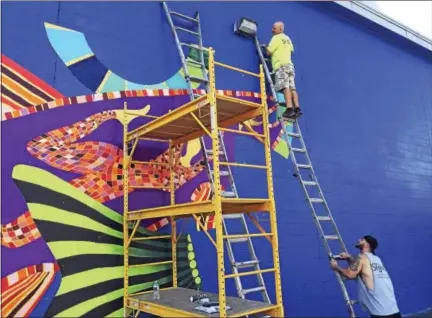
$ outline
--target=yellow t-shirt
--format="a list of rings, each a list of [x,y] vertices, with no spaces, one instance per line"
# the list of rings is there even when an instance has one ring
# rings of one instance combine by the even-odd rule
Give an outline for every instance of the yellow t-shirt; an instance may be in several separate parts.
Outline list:
[[[273,71],[275,71],[283,65],[292,64],[291,53],[294,52],[294,48],[293,44],[291,40],[288,36],[283,33],[279,33],[281,34],[274,35],[271,40],[267,48],[271,53],[271,59]]]

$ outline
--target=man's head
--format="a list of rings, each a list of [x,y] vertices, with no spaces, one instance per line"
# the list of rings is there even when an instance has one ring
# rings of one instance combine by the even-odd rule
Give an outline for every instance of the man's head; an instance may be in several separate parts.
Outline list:
[[[376,248],[378,247],[378,243],[377,239],[369,235],[366,235],[359,239],[356,245],[356,247],[360,249],[363,252],[368,252],[375,253]]]
[[[275,35],[285,32],[284,31],[284,23],[280,21],[273,23],[272,34]]]

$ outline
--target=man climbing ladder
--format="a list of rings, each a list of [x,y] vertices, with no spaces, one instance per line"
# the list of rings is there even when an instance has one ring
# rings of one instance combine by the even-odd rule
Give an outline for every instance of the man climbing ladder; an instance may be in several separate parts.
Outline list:
[[[281,115],[285,118],[292,119],[302,116],[302,112],[299,106],[299,99],[295,84],[295,70],[291,56],[294,51],[294,46],[291,40],[284,32],[284,23],[279,21],[274,23],[272,30],[273,36],[269,44],[266,48],[266,52],[271,58],[272,67],[275,77],[275,89],[277,93],[283,91],[287,110]],[[293,107],[294,103],[295,110]]]
[[[298,179],[312,213],[313,219],[319,234],[326,250],[327,254],[330,259],[337,259],[339,254],[343,253],[347,253],[347,249],[328,205],[316,175],[296,116],[288,119],[284,116],[291,114],[295,111],[292,106],[291,93],[286,100],[287,106],[291,105],[291,112],[289,108],[283,117],[280,113],[280,107],[277,107],[277,116],[280,122],[284,137],[287,143],[290,155],[294,168],[294,176]],[[254,39],[255,45],[260,61],[263,66],[273,99],[277,106],[280,106],[280,98],[278,98],[276,90],[271,74],[266,62],[268,60],[264,56],[262,46],[259,41],[256,33],[257,29],[248,27],[240,29],[239,24],[235,24],[235,31],[240,35],[249,37]],[[355,302],[351,298],[345,285],[345,282],[339,272],[335,272],[337,280],[341,288],[343,298],[350,316],[352,318],[356,317],[353,306]],[[283,31],[283,25],[276,23],[273,28],[273,33],[278,32],[284,36]],[[273,60],[276,51],[271,40],[268,51],[272,54],[272,64],[278,60]],[[279,49],[282,45],[280,39],[280,43],[276,42],[275,47]],[[292,42],[289,47],[292,53]],[[274,66],[279,67],[276,62]],[[247,21],[246,17],[242,19]]]

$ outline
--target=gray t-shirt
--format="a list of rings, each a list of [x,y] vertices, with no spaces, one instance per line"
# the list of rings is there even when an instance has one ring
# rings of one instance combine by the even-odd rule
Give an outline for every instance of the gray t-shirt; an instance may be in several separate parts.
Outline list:
[[[374,286],[374,290],[369,290],[362,280],[361,275],[357,276],[358,287],[358,293],[359,301],[369,310],[370,314],[383,316],[395,314],[399,312],[395,296],[392,282],[380,258],[372,253],[364,253],[368,258],[370,262],[373,275]]]

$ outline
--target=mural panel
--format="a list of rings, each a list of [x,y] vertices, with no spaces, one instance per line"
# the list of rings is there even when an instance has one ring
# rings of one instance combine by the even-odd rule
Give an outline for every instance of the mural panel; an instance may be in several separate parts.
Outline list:
[[[146,89],[108,92],[85,96],[65,97],[3,54],[2,67],[7,71],[2,74],[2,100],[6,106],[2,113],[2,135],[14,136],[2,141],[4,152],[2,164],[3,194],[9,199],[2,202],[2,247],[4,259],[15,259],[2,265],[3,299],[2,316],[67,316],[90,315],[104,316],[120,314],[122,303],[123,270],[122,223],[121,219],[123,190],[122,173],[122,129],[123,103],[127,101],[129,109],[136,109],[143,115],[160,116],[188,101],[187,91],[183,89]],[[129,208],[145,208],[168,203],[169,172],[154,163],[168,162],[169,158],[166,147],[154,142],[140,142],[135,153],[137,160],[147,160],[149,164],[132,164],[129,171],[131,184],[138,185],[143,188],[130,190]],[[195,140],[175,148],[176,203],[205,200],[210,197],[210,185],[203,164],[199,141]],[[190,236],[184,235],[178,246],[179,285],[191,287],[201,282]],[[132,270],[131,293],[149,289],[155,279],[164,287],[172,284],[171,265],[159,265]],[[130,264],[147,263],[168,260],[170,256],[170,241],[154,240],[149,243],[133,243]],[[139,236],[151,235],[168,224],[168,219],[143,221]],[[220,91],[224,94],[257,101],[261,97],[256,93],[248,92]],[[237,128],[261,131],[261,122],[251,121]],[[134,116],[128,124],[132,129],[146,122],[143,117]],[[208,229],[214,229],[214,217],[207,217],[199,220]],[[280,139],[277,124],[272,124],[272,138],[276,146]],[[233,153],[233,136],[225,135],[225,142],[228,153]],[[197,93],[204,93],[203,89],[197,89]]]

